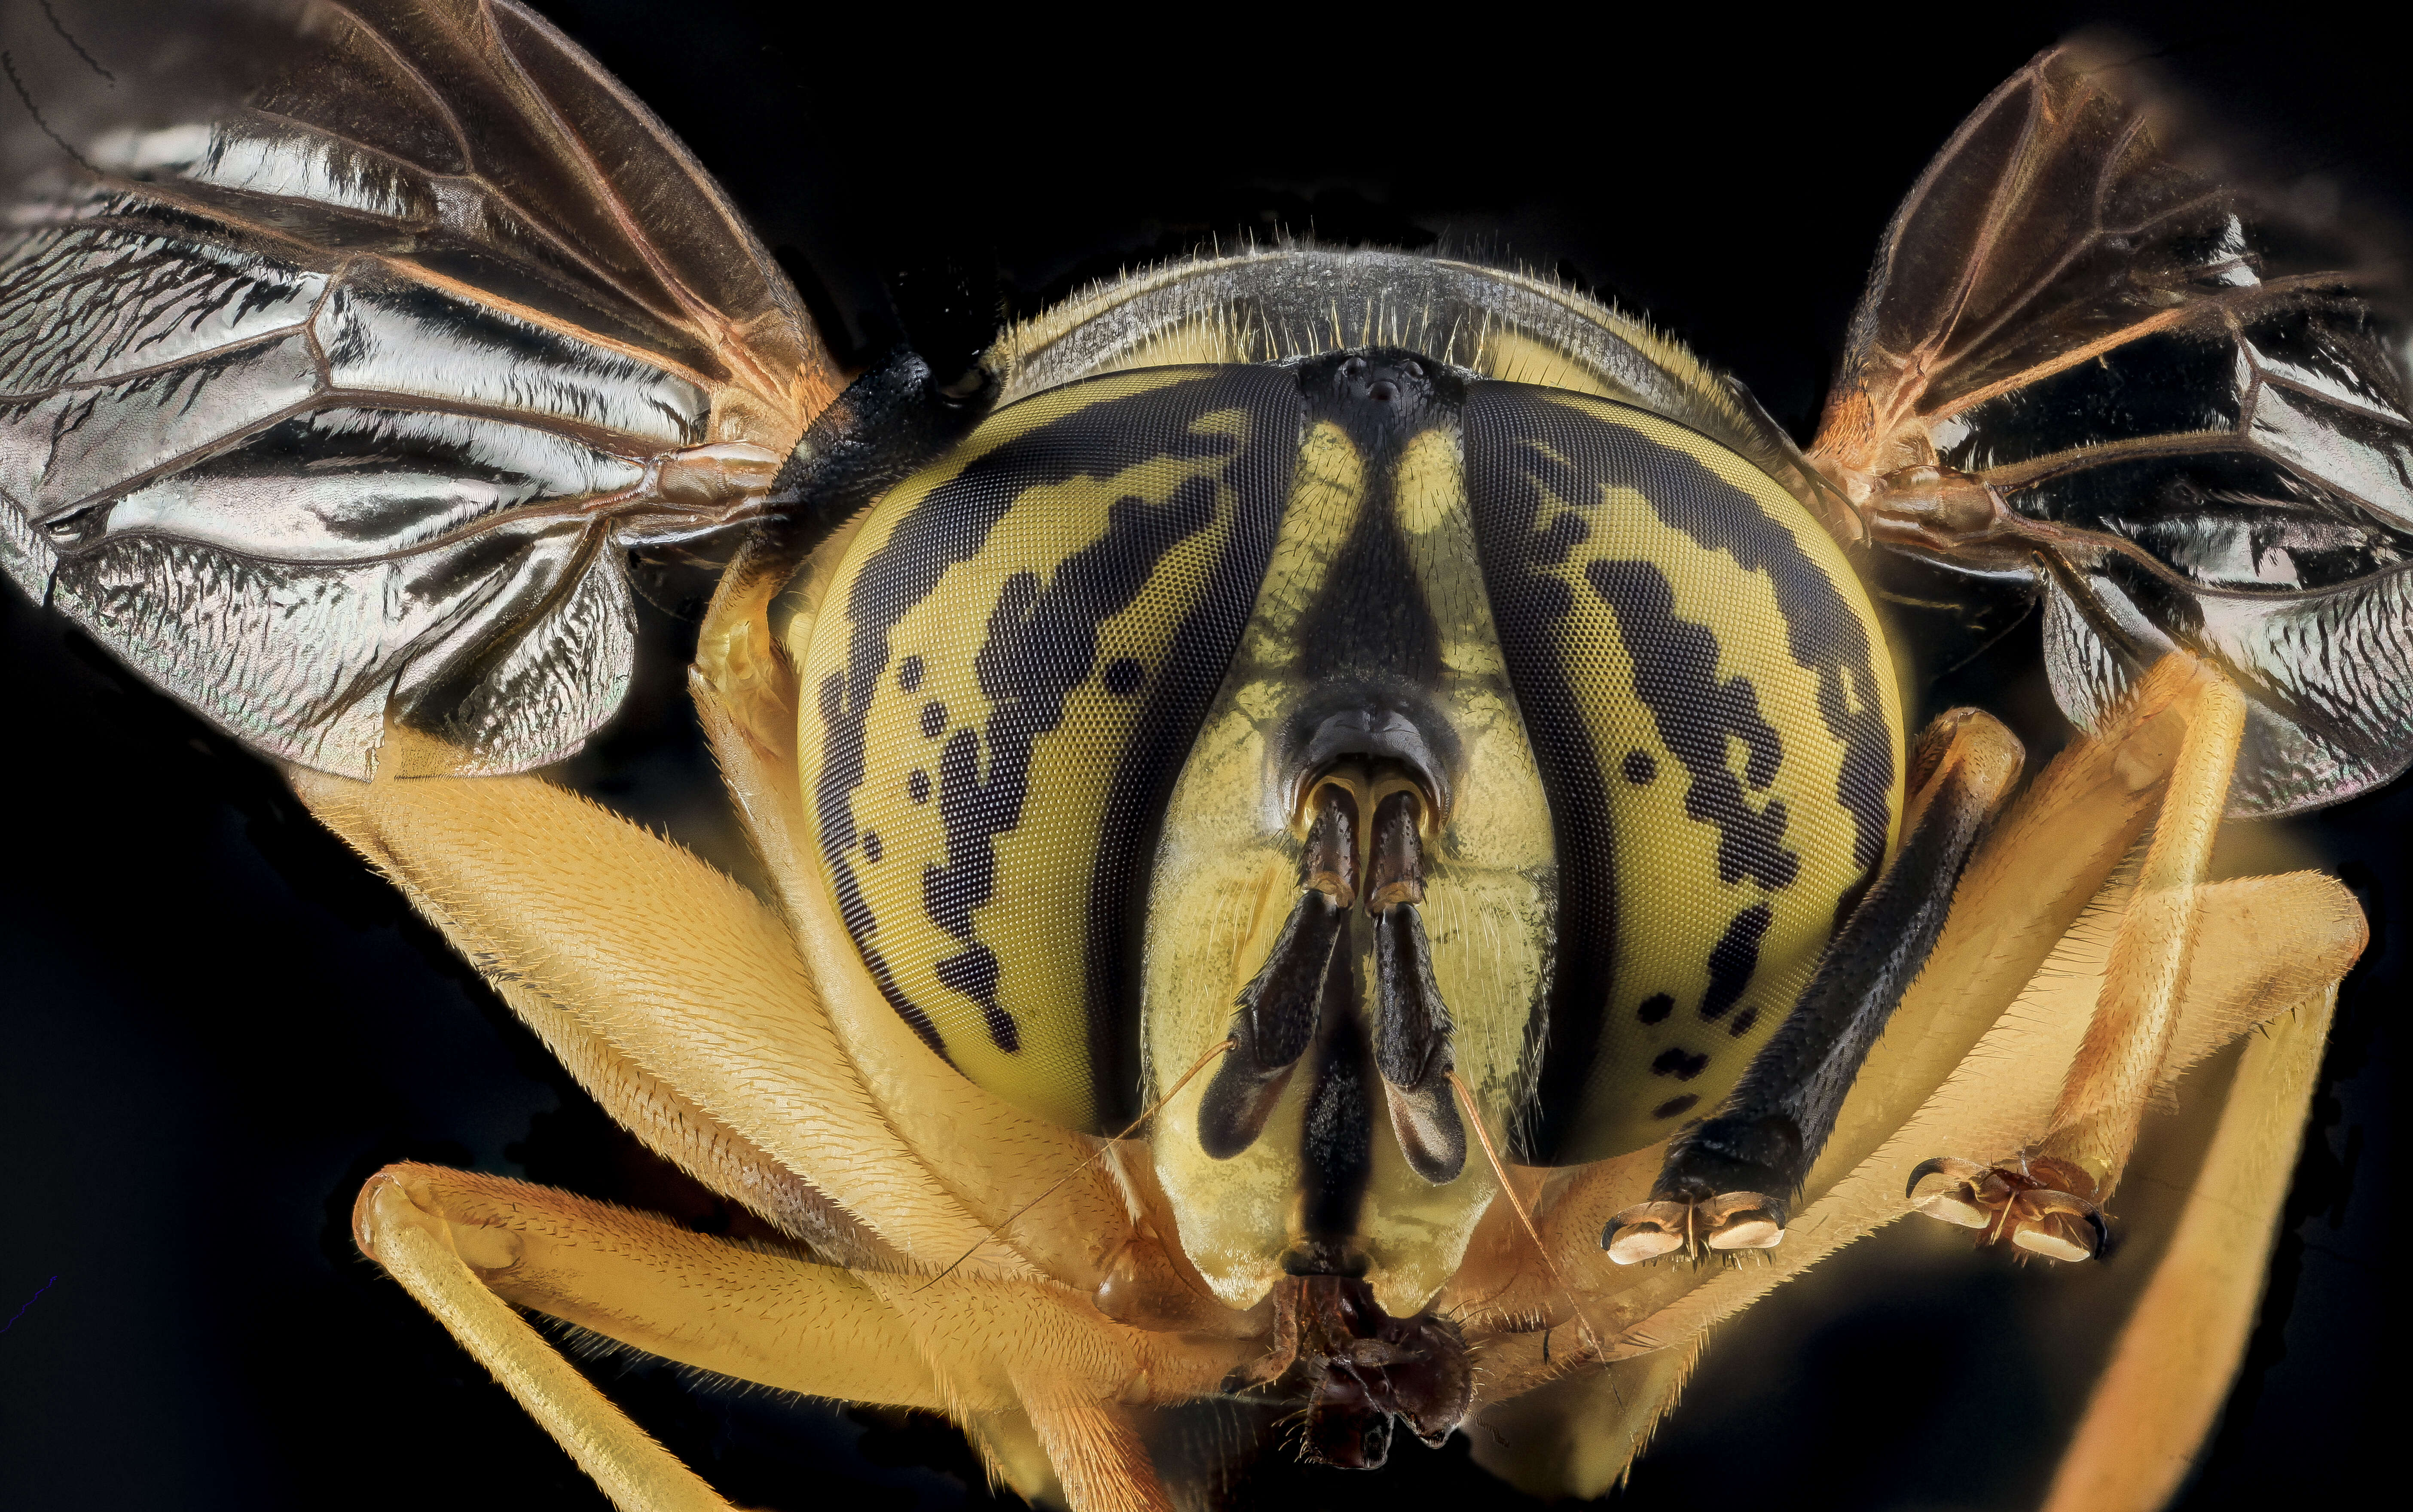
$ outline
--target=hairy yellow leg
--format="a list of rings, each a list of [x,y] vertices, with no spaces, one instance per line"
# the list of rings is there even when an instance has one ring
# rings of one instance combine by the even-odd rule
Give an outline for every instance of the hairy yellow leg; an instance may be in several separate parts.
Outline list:
[[[2180,696],[2194,676],[2177,658],[2164,658],[2104,730],[2063,751],[2015,801],[1970,859],[1935,946],[1858,1074],[1827,1144],[1803,1183],[1801,1202],[1813,1203],[1897,1134],[2017,999],[2143,832],[2159,786],[2183,741]],[[1647,1196],[1661,1156],[1650,1149],[1596,1163],[1550,1184],[1538,1218],[1557,1270],[1591,1294],[1619,1300],[1605,1312],[1610,1318],[1649,1316],[1701,1282],[1663,1268],[1617,1271],[1603,1256],[1598,1237],[1612,1215]],[[1470,1249],[1471,1258],[1492,1254],[1517,1270],[1513,1277],[1494,1271],[1465,1273],[1452,1296],[1494,1298],[1503,1310],[1564,1311],[1550,1296],[1549,1272],[1521,1256],[1509,1215],[1494,1212]]]
[[[982,1414],[967,1413],[958,1420],[984,1461],[993,1487],[1007,1487],[1033,1506],[1061,1506],[1067,1502],[1067,1494],[1028,1415],[1018,1411]]]
[[[449,1225],[413,1202],[400,1183],[379,1177],[364,1190],[354,1216],[358,1242],[458,1340],[554,1437],[622,1512],[730,1512],[730,1505],[632,1422],[554,1350],[508,1303],[489,1290],[457,1250]]]
[[[490,980],[520,1018],[614,1121],[711,1190],[740,1203],[836,1264],[900,1269],[910,1264],[899,1252],[844,1212],[823,1194],[614,1047],[577,1012],[565,1006],[544,980],[498,976]],[[296,771],[294,782],[319,818],[410,891],[398,859],[386,849],[377,830],[371,786]],[[421,900],[421,910],[443,925],[442,912]]]
[[[2098,1006],[2066,1078],[2039,1155],[2074,1163],[2095,1180],[2097,1202],[2110,1196],[2134,1145],[2147,1100],[2169,1052],[2200,911],[2199,888],[2221,819],[2243,726],[2245,702],[2238,689],[2209,668],[2194,663],[2195,682],[2183,695],[2185,732],[2169,778],[2152,840],[2110,956]]]
[[[2336,996],[2333,983],[2301,1003],[2247,1044],[2207,1155],[2199,1168],[2171,1240],[2126,1324],[2049,1495],[2045,1512],[2154,1512],[2176,1491],[2221,1406],[2246,1346]]]
[[[2050,762],[1998,825],[1964,873],[1936,947],[1859,1073],[1828,1145],[1804,1183],[1804,1196],[1814,1200],[1888,1139],[1952,1073],[2030,983],[2142,834],[2184,739],[2187,696],[2198,676],[2193,662],[2169,655],[2149,672],[2123,709],[2094,736],[2077,741]]]
[[[1199,1344],[1115,1325],[1076,1294],[1046,1282],[858,1272],[694,1234],[660,1220],[526,1183],[418,1165],[383,1170],[364,1190],[355,1214],[360,1241],[455,1333],[607,1488],[628,1483],[651,1495],[659,1476],[614,1468],[669,1459],[564,1364],[509,1308],[526,1307],[644,1351],[750,1383],[818,1397],[944,1411],[990,1440],[1015,1484],[1044,1488],[1048,1467],[1077,1512],[1138,1512],[1164,1505],[1162,1488],[1123,1405],[1178,1400],[1208,1390],[1251,1352],[1240,1341]],[[642,1494],[622,1499],[633,1508],[719,1504],[646,1501]],[[1027,1462],[1033,1440],[1047,1466]]]
[[[2251,1332],[2273,1230],[2291,1174],[2338,979],[2361,951],[2366,932],[2355,902],[2332,879],[2313,873],[2241,879],[2206,887],[2203,935],[2156,1099],[2168,1099],[2184,1072],[2243,1034],[2253,1032],[2171,1241],[2133,1309],[2057,1478],[2045,1512],[2153,1512],[2176,1490],[2227,1394]],[[1705,1284],[1639,1331],[1666,1346],[1554,1380],[1533,1357],[1539,1335],[1510,1335],[1486,1353],[1488,1390],[1504,1399],[1479,1409],[1472,1431],[1476,1461],[1532,1495],[1594,1498],[1613,1488],[1673,1402],[1715,1319],[1729,1317],[1817,1259],[1904,1211],[1899,1159],[1857,1172],[1802,1220],[1814,1255],[1776,1251],[1769,1265],[1707,1271]],[[1930,1149],[1925,1131],[1952,1120],[1951,1101],[1998,1119],[2011,1076],[1979,1077],[1902,1143]],[[2036,1034],[2044,1061],[2066,1061],[2098,977],[2090,977],[2066,1032]],[[1989,1036],[1988,1049],[2017,1056],[2021,1036]],[[2039,1121],[2048,1109],[2049,1088],[2025,1116]]]
[[[2090,1022],[2115,923],[2078,930],[1948,1079],[1883,1147],[1799,1213],[1786,1243],[1747,1268],[1667,1268],[1628,1282],[1643,1267],[1594,1272],[1624,1287],[1580,1290],[1584,1307],[1608,1338],[1612,1362],[1691,1346],[1708,1329],[1839,1250],[1915,1210],[1904,1189],[1909,1171],[1936,1149],[1953,1149],[1992,1160],[2031,1144],[2047,1124],[2061,1079]],[[2188,984],[2165,1074],[2150,1095],[2165,1100],[2187,1064],[2286,1012],[2289,1005],[2332,991],[2366,943],[2366,929],[2354,898],[2331,877],[2301,873],[2222,883],[2204,888],[2206,948]],[[1486,1342],[1480,1401],[1507,1401],[1569,1371],[1568,1327],[1553,1333],[1561,1347],[1546,1353],[1543,1333],[1504,1333]],[[1565,1316],[1543,1283],[1530,1281],[1489,1301],[1497,1310]],[[2201,1320],[2209,1337],[2251,1327],[2251,1288],[2218,1300],[2235,1312]],[[2258,1277],[2268,1234],[2248,1222],[2231,1230],[2237,1255]],[[1655,1160],[1628,1160],[1628,1191],[1650,1179]],[[2302,1091],[2283,1118],[2302,1119]],[[2221,1383],[2197,1383],[2217,1404]]]
[[[627,1125],[707,1183],[782,1222],[821,1193],[852,1220],[822,1226],[835,1236],[867,1228],[880,1243],[843,1257],[871,1260],[893,1250],[937,1267],[981,1243],[987,1231],[890,1128],[842,1048],[779,918],[735,883],[675,846],[570,793],[531,777],[384,779],[363,784],[296,770],[288,774],[305,804],[397,884]],[[990,1245],[981,1262],[1028,1273],[1010,1253]]]
[[[1061,1482],[1068,1502],[1079,1512],[1171,1512],[1172,1504],[1152,1467],[1145,1446],[1127,1416],[1110,1404],[1078,1400],[1033,1404],[1031,1424]]]
[[[848,1270],[692,1233],[663,1220],[525,1182],[426,1166],[400,1165],[381,1170],[364,1188],[356,1209],[362,1248],[389,1268],[386,1235],[396,1226],[439,1235],[481,1286],[506,1302],[570,1322],[639,1349],[745,1381],[795,1392],[869,1403],[940,1409],[947,1401],[897,1313]],[[478,1339],[462,1340],[484,1359]]]
[[[2038,778],[1970,863],[1935,950],[1863,1067],[1809,1179],[1787,1241],[1764,1265],[1725,1272],[1608,1265],[1597,1239],[1609,1216],[1647,1196],[1659,1154],[1644,1150],[1552,1178],[1537,1201],[1542,1239],[1617,1356],[1678,1344],[1833,1251],[1912,1210],[1902,1189],[1913,1167],[1940,1151],[1998,1160],[2039,1139],[2099,994],[2103,951],[2080,982],[2047,962],[2134,843],[2185,743],[2190,692],[2204,676],[2192,662],[2167,656],[2097,737],[2073,743]],[[2206,966],[2188,982],[2162,1073],[2138,1091],[2149,1102],[2182,1064],[2344,973],[2361,950],[2365,930],[2353,900],[2330,878],[2303,873],[2223,884],[2201,891],[2221,920],[2207,946]],[[1496,1213],[1469,1250],[1470,1267],[1446,1299],[1494,1315],[1573,1316],[1552,1273],[1521,1249],[1509,1218]],[[1539,1334],[1505,1334],[1487,1349],[1486,1399],[1505,1398],[1564,1371],[1544,1358]]]

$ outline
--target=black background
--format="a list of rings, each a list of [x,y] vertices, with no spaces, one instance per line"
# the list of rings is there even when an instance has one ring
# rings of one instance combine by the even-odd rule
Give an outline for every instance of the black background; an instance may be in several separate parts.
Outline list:
[[[776,246],[846,362],[910,337],[943,364],[979,347],[999,313],[1025,314],[1116,268],[1283,227],[1342,242],[1461,246],[1521,258],[1655,316],[1807,436],[1876,238],[1900,194],[1961,117],[2031,53],[2083,22],[2110,18],[2161,45],[2228,125],[2260,131],[2287,161],[2404,198],[2409,144],[2397,48],[2386,38],[2256,14],[2024,6],[1996,18],[1822,7],[1774,24],[1712,7],[1646,29],[1615,9],[1551,20],[1481,6],[1453,14],[1365,6],[1340,16],[1187,9],[1060,24],[886,4],[826,16],[691,1],[542,6],[686,139]],[[0,1502],[25,1507],[601,1506],[552,1443],[350,1245],[344,1220],[362,1178],[389,1159],[422,1158],[536,1180],[725,1227],[729,1216],[617,1133],[436,937],[299,812],[268,771],[8,592],[0,592],[7,697],[0,797]],[[1645,1508],[1749,1505],[2010,1508],[2036,1505],[2142,1252],[2097,1268],[2017,1268],[1933,1224],[1905,1224],[1853,1249],[1721,1330],[1685,1402],[1617,1503]],[[2404,785],[2296,827],[2302,842],[2362,894],[2376,942],[2347,986],[2251,1356],[2185,1506],[2272,1505],[2388,1466],[2377,1408],[2401,1332],[2380,1270],[2406,950],[2413,793]],[[781,1507],[953,1506],[985,1497],[967,1449],[936,1421],[695,1387],[655,1362],[589,1367],[648,1426],[736,1501]],[[648,610],[649,661],[629,708],[570,775],[742,873],[746,865],[675,683],[690,624]],[[1938,670],[2010,627],[1935,695],[2003,709],[2041,751],[2061,736],[2035,672],[2036,629],[1994,608],[1971,624],[1905,615],[1912,654]],[[1379,1479],[1267,1466],[1249,1485],[1253,1505],[1515,1506],[1522,1501],[1469,1463],[1463,1439],[1436,1453],[1405,1445]],[[2141,1232],[2169,1197],[2135,1186],[2124,1216]]]

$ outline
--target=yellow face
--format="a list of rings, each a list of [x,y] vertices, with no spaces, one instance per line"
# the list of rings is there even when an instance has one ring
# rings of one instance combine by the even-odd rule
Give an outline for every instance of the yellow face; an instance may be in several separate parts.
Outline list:
[[[1172,366],[1086,378],[1014,404],[871,509],[830,577],[802,653],[800,773],[822,875],[874,982],[928,1046],[985,1089],[1059,1123],[1108,1134],[1151,1106],[1150,1148],[1190,1258],[1226,1304],[1251,1306],[1286,1272],[1362,1275],[1388,1314],[1415,1314],[1456,1270],[1497,1184],[1480,1144],[1524,1160],[1583,1161],[1651,1144],[1716,1105],[1790,1006],[1837,923],[1884,862],[1901,805],[1900,714],[1875,618],[1839,552],[1794,498],[1744,460],[1677,423],[1605,398],[1480,378],[1400,349],[1369,348],[1284,363]]]

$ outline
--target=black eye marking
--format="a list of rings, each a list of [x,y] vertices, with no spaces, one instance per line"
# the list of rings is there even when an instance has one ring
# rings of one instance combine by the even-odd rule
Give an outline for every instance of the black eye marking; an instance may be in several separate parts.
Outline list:
[[[833,671],[824,678],[820,687],[818,700],[820,711],[824,720],[833,719],[838,714],[841,705],[843,683],[843,675]]]
[[[1651,1116],[1656,1119],[1668,1119],[1676,1117],[1691,1109],[1699,1100],[1697,1094],[1685,1094],[1670,1099],[1652,1109]]]
[[[866,830],[862,838],[862,844],[864,851],[868,859],[876,864],[884,859],[884,844],[876,830]]]
[[[1770,891],[1792,885],[1799,873],[1799,855],[1784,846],[1788,809],[1774,798],[1755,812],[1744,800],[1743,781],[1763,791],[1772,783],[1783,756],[1779,734],[1760,712],[1755,689],[1748,679],[1717,677],[1718,643],[1711,630],[1675,615],[1672,585],[1658,565],[1641,561],[1595,561],[1586,565],[1584,579],[1612,610],[1625,644],[1634,651],[1634,692],[1651,712],[1659,737],[1690,776],[1683,806],[1688,817],[1719,827],[1718,870],[1722,880],[1730,884],[1748,876]],[[1744,777],[1739,781],[1728,766],[1730,745],[1737,741],[1746,748]]]
[[[1761,943],[1772,921],[1772,910],[1765,902],[1745,909],[1735,917],[1709,956],[1709,984],[1698,1009],[1703,1020],[1715,1020],[1735,1006],[1756,970]]]
[[[920,724],[922,734],[926,739],[935,739],[944,732],[947,727],[947,712],[942,702],[933,700],[925,704],[921,712]]]
[[[1656,778],[1657,765],[1654,758],[1648,753],[1638,749],[1628,751],[1622,762],[1622,773],[1628,783],[1636,785],[1647,785]]]
[[[1471,385],[1464,410],[1467,486],[1482,564],[1501,641],[1552,805],[1561,859],[1558,969],[1550,1034],[1571,1046],[1593,1047],[1621,1000],[1636,1011],[1639,982],[1612,991],[1580,991],[1577,984],[1615,981],[1619,921],[1613,866],[1607,797],[1622,786],[1624,751],[1597,745],[1577,694],[1591,660],[1564,623],[1596,584],[1586,580],[1592,559],[1648,554],[1620,546],[1625,521],[1669,527],[1769,584],[1782,624],[1751,631],[1784,636],[1773,647],[1814,677],[1815,712],[1809,730],[1785,729],[1779,752],[1731,727],[1742,699],[1719,694],[1714,659],[1704,702],[1676,697],[1645,712],[1681,723],[1713,755],[1720,784],[1753,833],[1720,825],[1718,860],[1723,876],[1799,888],[1809,852],[1786,850],[1790,815],[1747,813],[1771,796],[1754,782],[1806,740],[1843,747],[1835,788],[1852,829],[1849,851],[1872,876],[1890,822],[1893,732],[1882,715],[1883,672],[1848,581],[1796,537],[1781,514],[1682,449],[1580,400],[1511,384]],[[1581,1052],[1544,1060],[1542,1106],[1555,1110],[1584,1108],[1578,1090],[1594,1061]],[[1708,823],[1687,752],[1661,729],[1647,753],[1655,758],[1694,821]],[[1549,1151],[1577,1131],[1574,1112],[1545,1117],[1532,1148]],[[1637,660],[1669,653],[1655,637],[1631,648]],[[1697,1106],[1682,1097],[1656,1115],[1668,1119]],[[1710,626],[1695,626],[1710,654],[1720,649]],[[1730,1027],[1741,1002],[1734,996],[1717,1020]],[[1638,635],[1620,618],[1611,622],[1630,646]],[[1813,797],[1788,793],[1789,807]]]
[[[937,962],[932,970],[941,984],[974,1001],[981,1007],[985,1026],[996,1048],[1010,1054],[1019,1052],[1018,1026],[1013,1017],[996,1003],[996,995],[1000,975],[1000,962],[987,945],[975,943],[967,950]]]
[[[1549,566],[1562,566],[1575,547],[1588,541],[1591,533],[1590,523],[1576,512],[1569,510],[1558,514],[1543,531],[1533,537],[1530,550],[1535,561]]]
[[[1728,1027],[1729,1035],[1739,1037],[1746,1034],[1754,1026],[1759,1015],[1759,1009],[1755,1006],[1746,1006],[1736,1018]]]
[[[1120,697],[1129,697],[1138,690],[1145,677],[1145,670],[1141,663],[1132,657],[1118,658],[1107,666],[1103,675],[1103,684],[1109,693]]]
[[[1514,460],[1503,455],[1498,462],[1570,504],[1599,499],[1605,487],[1632,488],[1660,519],[1707,549],[1725,552],[1742,567],[1766,574],[1777,600],[1791,658],[1817,677],[1817,709],[1829,733],[1845,748],[1835,793],[1855,824],[1854,859],[1870,874],[1883,858],[1894,776],[1891,743],[1879,696],[1879,675],[1866,628],[1829,577],[1781,523],[1768,516],[1746,492],[1689,455],[1638,433],[1562,404],[1536,404],[1504,391],[1498,404],[1508,424],[1546,439],[1510,439]],[[1548,532],[1532,536],[1538,554],[1547,558],[1559,525],[1555,519]]]
[[[1724,551],[1743,567],[1766,573],[1776,596],[1792,660],[1818,677],[1817,704],[1822,720],[1846,750],[1837,783],[1837,799],[1855,820],[1854,859],[1865,870],[1882,861],[1894,777],[1890,735],[1882,714],[1875,662],[1864,626],[1828,577],[1783,526],[1769,518],[1739,490],[1688,455],[1631,432],[1603,449],[1619,465],[1609,482],[1633,485],[1661,519],[1709,549]]]
[[[1288,380],[1225,376],[1172,385],[1095,403],[975,456],[958,475],[910,508],[883,544],[867,558],[843,606],[830,606],[848,629],[847,664],[823,738],[821,772],[810,799],[820,821],[822,852],[838,910],[882,996],[935,1052],[946,1056],[945,1044],[928,1013],[902,991],[872,938],[878,921],[851,865],[857,838],[852,795],[869,775],[866,737],[879,681],[891,664],[890,636],[910,612],[931,597],[951,569],[984,550],[991,532],[1029,490],[1092,472],[1102,459],[1139,454],[1176,462],[1204,462],[1226,470],[1242,459],[1242,440],[1229,432],[1202,433],[1192,421],[1222,404],[1239,403],[1252,418],[1293,412],[1295,388]],[[1250,536],[1256,573],[1270,551],[1271,531],[1262,528]],[[1257,492],[1277,489],[1269,480]]]
[[[977,1003],[999,1049],[1018,1048],[1014,1023],[995,1000],[999,965],[988,946],[977,942],[971,915],[994,896],[997,864],[994,837],[1017,828],[1028,795],[1033,748],[1061,720],[1068,696],[1090,676],[1096,664],[1098,626],[1136,600],[1164,556],[1181,542],[1208,529],[1216,520],[1217,492],[1212,480],[1194,477],[1177,486],[1162,505],[1129,495],[1110,505],[1105,534],[1062,559],[1044,586],[1035,572],[1018,572],[1004,583],[994,604],[971,670],[992,711],[985,726],[986,772],[979,771],[973,729],[959,730],[941,751],[938,804],[945,831],[946,859],[925,875],[924,897],[929,918],[967,946],[965,953],[937,962],[939,979]]]
[[[1673,1010],[1675,1001],[1671,995],[1664,992],[1652,995],[1640,1004],[1637,1009],[1637,1017],[1644,1024],[1655,1024],[1666,1019]]]
[[[1707,1067],[1710,1057],[1706,1054],[1690,1053],[1680,1047],[1672,1047],[1663,1052],[1651,1063],[1651,1069],[1654,1075],[1665,1076],[1672,1075],[1680,1079],[1688,1080],[1693,1079]]]
[[[916,769],[910,775],[908,781],[908,791],[910,800],[917,804],[925,803],[928,800],[931,790],[931,781],[925,770]]]
[[[920,654],[911,654],[905,657],[899,667],[898,683],[901,689],[910,693],[919,689],[923,682],[926,665]]]

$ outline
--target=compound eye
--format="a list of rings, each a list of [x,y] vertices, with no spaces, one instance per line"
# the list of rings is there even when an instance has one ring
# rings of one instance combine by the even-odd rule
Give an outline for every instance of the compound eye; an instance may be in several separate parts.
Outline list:
[[[1135,957],[1148,874],[1147,840],[1255,601],[1296,452],[1299,404],[1295,381],[1269,368],[1154,369],[1069,385],[999,412],[948,456],[877,502],[839,563],[806,635],[799,760],[817,864],[874,989],[928,1045],[977,1083],[1025,1109],[1074,1127],[1107,1133],[1129,1122],[1138,1087]]]
[[[1837,923],[1883,863],[1898,816],[1902,763],[1898,698],[1874,612],[1838,549],[1798,502],[1742,458],[1675,422],[1608,401],[1516,384],[1475,384],[1466,404],[1468,496],[1503,652],[1548,796],[1562,880],[1548,1059],[1543,1067],[1535,1155],[1562,1163],[1599,1158],[1648,1145],[1714,1108],[1792,1006]]]

